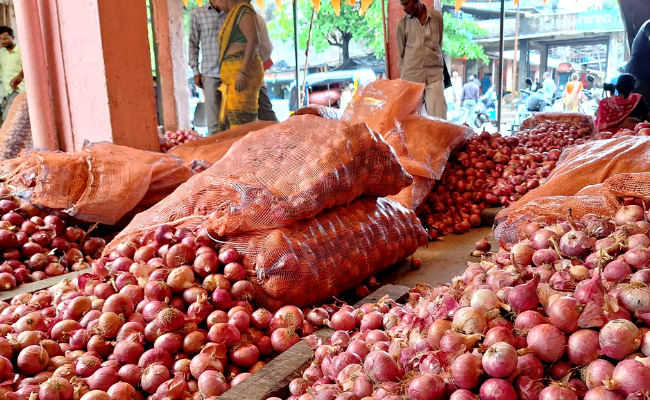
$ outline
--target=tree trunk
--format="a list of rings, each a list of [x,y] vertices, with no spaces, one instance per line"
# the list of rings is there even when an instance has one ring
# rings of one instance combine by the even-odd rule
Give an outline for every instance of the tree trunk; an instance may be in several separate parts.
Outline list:
[[[342,36],[342,46],[341,44],[343,58],[342,63],[345,64],[350,60],[349,47],[352,36],[350,33],[344,33]]]

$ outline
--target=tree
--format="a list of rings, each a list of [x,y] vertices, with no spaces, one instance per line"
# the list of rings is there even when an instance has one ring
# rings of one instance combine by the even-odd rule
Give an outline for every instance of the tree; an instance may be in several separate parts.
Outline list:
[[[487,64],[489,60],[482,46],[473,40],[474,37],[484,35],[488,32],[475,22],[463,19],[454,18],[450,13],[445,12],[443,16],[444,27],[443,42],[443,52],[447,53],[453,58],[479,59]]]
[[[359,15],[360,4],[351,5],[341,4],[340,16],[336,16],[332,7],[328,1],[322,1],[320,12],[315,14],[311,41],[311,45],[315,51],[321,52],[332,46],[340,48],[343,64],[347,63],[350,58],[350,45],[353,41],[368,46],[378,59],[385,55],[384,40],[382,29],[381,1],[375,0],[363,17]],[[285,6],[278,14],[276,18],[268,24],[271,36],[286,43],[293,41],[293,17],[291,7]],[[299,48],[305,50],[307,42],[313,6],[309,0],[300,0],[298,14],[298,30]]]

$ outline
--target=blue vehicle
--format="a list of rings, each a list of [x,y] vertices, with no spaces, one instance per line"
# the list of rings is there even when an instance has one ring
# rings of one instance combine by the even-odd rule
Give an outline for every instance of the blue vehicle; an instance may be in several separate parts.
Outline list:
[[[482,128],[486,124],[490,123],[494,126],[497,127],[496,105],[497,97],[493,87],[490,87],[486,93],[480,97],[476,107],[473,123],[475,128]]]

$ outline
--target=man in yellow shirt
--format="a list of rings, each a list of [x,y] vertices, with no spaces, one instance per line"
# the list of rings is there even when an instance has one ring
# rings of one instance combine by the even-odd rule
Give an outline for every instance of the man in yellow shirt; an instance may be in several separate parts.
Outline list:
[[[23,80],[23,70],[22,66],[20,48],[15,42],[15,38],[13,30],[7,26],[0,26],[0,78],[2,89],[2,120],[5,120],[9,109],[13,100],[18,93],[25,91],[25,86]]]

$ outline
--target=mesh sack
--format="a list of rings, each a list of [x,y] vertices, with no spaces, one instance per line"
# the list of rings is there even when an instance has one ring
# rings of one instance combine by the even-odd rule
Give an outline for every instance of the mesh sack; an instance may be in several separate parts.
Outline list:
[[[383,134],[395,128],[408,116],[418,110],[421,104],[424,90],[424,84],[398,80],[378,80],[367,85],[356,99],[348,105],[343,115],[342,120],[350,122],[366,122],[373,131]]]
[[[582,128],[588,128],[590,134],[596,134],[598,131],[595,125],[594,117],[580,113],[568,112],[541,112],[539,113],[535,113],[530,117],[526,118],[521,124],[519,128],[520,131],[531,129],[537,126],[541,122],[548,121],[570,123],[574,124]]]
[[[313,104],[299,109],[293,114],[294,116],[301,115],[314,115],[322,118],[336,120],[340,120],[342,116],[342,113],[340,109],[319,105]]]
[[[306,115],[293,117],[284,122],[249,134],[235,143],[221,160],[205,171],[195,176],[182,185],[171,195],[147,211],[136,216],[133,220],[107,248],[165,224],[192,228],[201,225],[221,236],[289,225],[301,219],[311,218],[328,208],[349,203],[362,194],[381,197],[397,193],[404,187],[412,184],[412,177],[405,172],[391,148],[364,124],[351,124]]]
[[[194,141],[187,142],[174,147],[166,153],[182,158],[186,166],[191,166],[195,160],[205,161],[210,163],[214,163],[221,159],[227,152],[235,141],[243,137],[250,132],[265,128],[272,125],[276,124],[276,122],[270,121],[254,121],[229,130]]]
[[[507,217],[497,216],[498,225],[495,229],[495,237],[509,243],[513,243],[523,238],[525,226],[528,222],[536,222],[553,223],[560,218],[566,218],[569,214],[578,221],[586,214],[593,214],[612,219],[622,205],[621,199],[628,197],[650,200],[650,172],[641,172],[639,173],[620,173],[606,179],[603,183],[587,186],[572,196],[552,196],[535,199],[517,209],[507,213]]]
[[[108,143],[99,143],[85,147],[76,153],[68,153],[45,151],[27,151],[20,154],[18,158],[0,163],[0,178],[17,192],[31,192],[30,202],[36,205],[54,209],[60,209],[81,221],[96,222],[110,225],[114,224],[127,213],[138,206],[143,207],[158,201],[192,176],[193,172],[182,164],[182,160],[174,156],[140,150]]]
[[[26,93],[19,93],[14,99],[8,112],[7,118],[2,124],[0,128],[0,161],[16,157],[22,150],[33,147],[27,100]]]
[[[404,188],[396,195],[386,197],[386,198],[394,201],[411,210],[416,210],[426,199],[431,192],[435,183],[434,179],[417,176],[413,176],[413,184],[410,185]]]
[[[309,220],[304,220],[290,226],[226,238],[226,242],[232,244],[242,255],[242,263],[249,272],[250,278],[256,287],[255,302],[272,311],[287,304],[302,306],[321,304],[330,298],[361,284],[364,280],[414,253],[419,246],[426,243],[427,235],[414,213],[389,200],[381,198],[361,198],[348,205],[328,210]]]
[[[582,189],[588,186],[601,183],[611,176],[622,173],[630,173],[650,171],[650,137],[625,136],[624,137],[593,141],[567,148],[562,154],[555,168],[544,183],[539,187],[525,194],[521,199],[499,212],[497,219],[503,219],[513,212],[534,200],[540,198],[554,196],[567,196],[576,194]]]
[[[474,135],[473,131],[465,125],[456,124],[443,120],[420,115],[411,115],[404,119],[402,130],[407,148],[415,159],[421,162],[429,168],[433,175],[428,177],[435,179],[440,179],[444,170],[450,154],[456,147]]]

